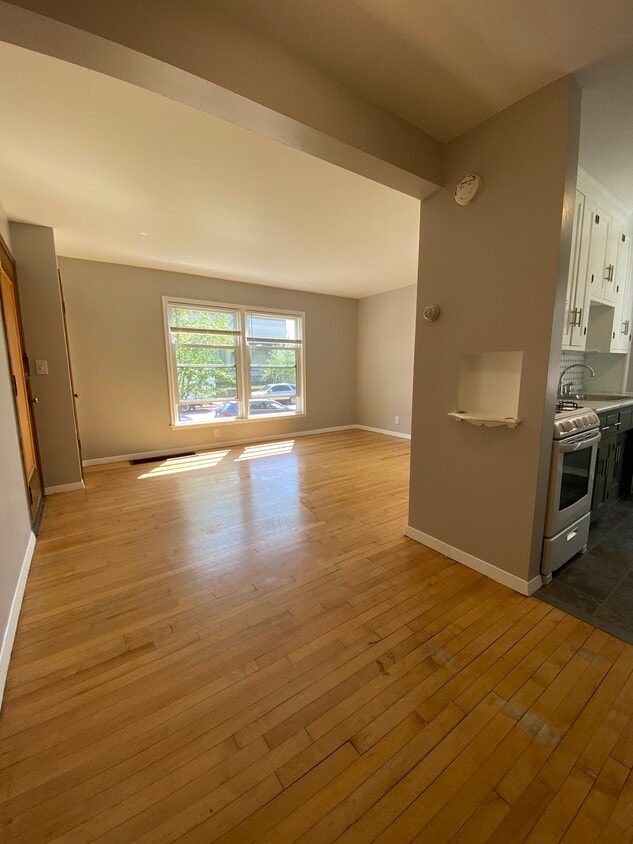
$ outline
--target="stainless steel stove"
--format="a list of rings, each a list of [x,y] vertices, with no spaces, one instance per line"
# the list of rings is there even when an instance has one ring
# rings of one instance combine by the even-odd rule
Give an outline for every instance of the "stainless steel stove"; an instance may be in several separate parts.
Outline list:
[[[572,558],[577,553],[586,551],[598,444],[601,438],[598,415],[590,408],[579,406],[574,402],[560,402],[555,415],[549,488],[541,570],[544,582],[549,582],[554,571]]]
[[[557,440],[565,439],[573,435],[587,431],[593,430],[599,427],[599,417],[593,409],[580,406],[576,403],[563,401],[558,403],[555,416],[554,429],[554,439]]]

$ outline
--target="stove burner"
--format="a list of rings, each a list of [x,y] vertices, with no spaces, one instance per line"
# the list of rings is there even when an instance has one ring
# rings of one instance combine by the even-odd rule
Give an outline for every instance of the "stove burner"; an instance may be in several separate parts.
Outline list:
[[[575,410],[579,408],[578,402],[572,400],[568,400],[562,399],[557,402],[556,407],[556,411],[557,413],[570,410]]]

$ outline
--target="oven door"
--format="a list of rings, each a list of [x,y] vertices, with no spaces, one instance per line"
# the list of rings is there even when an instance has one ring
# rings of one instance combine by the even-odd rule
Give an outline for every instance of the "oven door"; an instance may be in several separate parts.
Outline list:
[[[600,430],[593,430],[559,441],[554,441],[553,447],[545,531],[545,536],[552,536],[563,530],[578,519],[590,511],[594,480],[598,444],[601,438]]]

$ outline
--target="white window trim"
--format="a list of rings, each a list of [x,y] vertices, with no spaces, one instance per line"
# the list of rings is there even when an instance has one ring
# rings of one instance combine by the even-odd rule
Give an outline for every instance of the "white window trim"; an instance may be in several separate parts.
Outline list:
[[[166,354],[171,425],[172,429],[185,429],[275,421],[307,416],[305,365],[306,357],[306,339],[305,312],[292,310],[191,299],[182,297],[162,296],[165,348]],[[175,356],[172,352],[170,336],[169,307],[172,304],[187,306],[202,306],[212,309],[235,311],[238,317],[239,343],[237,347],[237,400],[241,401],[243,396],[243,407],[248,413],[248,399],[250,380],[250,358],[246,330],[246,313],[256,313],[300,317],[302,336],[299,344],[300,360],[297,370],[297,397],[301,399],[301,410],[291,414],[232,418],[196,423],[178,421],[178,395]]]

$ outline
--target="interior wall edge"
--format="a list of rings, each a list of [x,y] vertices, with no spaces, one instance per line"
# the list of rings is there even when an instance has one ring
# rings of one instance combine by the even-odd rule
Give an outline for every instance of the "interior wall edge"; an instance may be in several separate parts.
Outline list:
[[[408,525],[404,532],[406,536],[470,568],[523,595],[530,596],[542,586],[542,579],[539,575],[528,580],[523,579],[504,570],[493,564],[478,558],[437,538],[424,533]]]
[[[77,482],[45,487],[45,495],[55,494],[85,489],[85,484],[83,480]]]
[[[571,77],[562,77],[480,124],[448,145],[447,168],[449,183],[455,185],[464,173],[479,173],[483,190],[466,209],[456,204],[449,186],[421,204],[420,257],[414,386],[409,524],[428,535],[443,538],[451,544],[529,583],[538,573],[536,534],[546,502],[546,474],[542,467],[551,449],[558,358],[551,351],[552,336],[563,314],[559,306],[562,272],[570,257],[561,249],[561,227],[568,173],[577,138],[571,138],[570,120],[575,94]],[[503,351],[523,352],[518,414],[522,422],[515,430],[450,425],[448,415],[458,403],[462,355]],[[443,312],[433,325],[422,320],[423,306],[436,302]]]
[[[404,439],[411,440],[411,434],[397,431],[369,426],[362,424],[357,424],[355,427],[361,430],[377,433]]]
[[[549,356],[546,383],[546,392],[542,418],[541,445],[538,460],[538,470],[534,508],[534,516],[528,573],[528,577],[536,577],[540,572],[549,483],[553,429],[562,356],[561,339],[563,335],[564,311],[570,260],[579,156],[581,104],[581,89],[573,78],[569,76],[563,78],[568,88],[568,95],[565,155],[562,188],[562,208],[556,277],[553,293]]]
[[[2,707],[2,703],[11,654],[14,642],[28,576],[36,544],[35,534],[31,532],[21,565],[18,579],[15,588],[0,650],[0,708]]]

